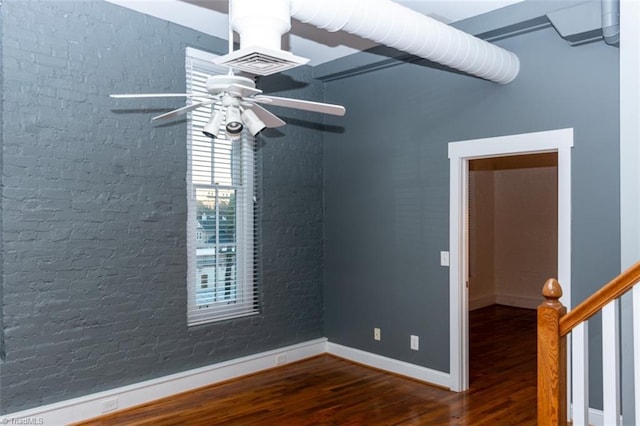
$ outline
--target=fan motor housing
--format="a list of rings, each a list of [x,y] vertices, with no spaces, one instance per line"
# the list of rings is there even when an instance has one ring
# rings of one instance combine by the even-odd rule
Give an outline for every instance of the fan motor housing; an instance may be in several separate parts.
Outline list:
[[[228,76],[222,75],[216,75],[208,77],[206,84],[206,88],[209,93],[214,94],[225,91],[229,91],[229,86],[233,85],[233,84],[251,88],[255,88],[255,83],[252,79],[245,77],[229,75]]]

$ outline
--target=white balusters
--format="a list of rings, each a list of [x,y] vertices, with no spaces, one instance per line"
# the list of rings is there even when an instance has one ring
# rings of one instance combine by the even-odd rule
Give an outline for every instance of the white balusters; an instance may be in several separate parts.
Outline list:
[[[603,354],[602,358],[603,364],[603,424],[609,426],[616,426],[620,424],[620,356],[619,331],[619,299],[615,299],[602,309],[602,338]]]
[[[632,305],[633,349],[634,371],[634,410],[636,423],[640,422],[640,287],[634,287],[632,290]]]
[[[574,426],[585,426],[589,424],[588,412],[589,404],[589,378],[588,374],[589,370],[588,341],[588,322],[584,322],[575,327],[571,335],[572,343],[572,360],[571,364],[572,374],[572,395],[573,399],[572,408],[572,420]]]

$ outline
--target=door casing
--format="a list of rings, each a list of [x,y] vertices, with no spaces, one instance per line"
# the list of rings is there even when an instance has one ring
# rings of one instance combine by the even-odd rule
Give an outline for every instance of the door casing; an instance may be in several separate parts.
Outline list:
[[[558,265],[557,278],[563,288],[562,304],[570,307],[571,293],[571,150],[573,146],[573,128],[563,129],[453,142],[449,143],[448,154],[450,161],[450,225],[449,241],[450,263],[449,279],[450,293],[450,389],[454,391],[463,391],[469,388],[468,313],[468,196],[469,160],[502,156],[557,152],[558,162]]]

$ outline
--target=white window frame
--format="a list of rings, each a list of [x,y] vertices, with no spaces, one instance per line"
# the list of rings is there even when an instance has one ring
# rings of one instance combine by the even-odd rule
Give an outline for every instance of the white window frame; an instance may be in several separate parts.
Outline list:
[[[194,123],[193,114],[189,112],[187,122],[187,149],[188,153],[187,182],[187,245],[188,257],[187,286],[188,292],[187,315],[188,325],[192,326],[251,315],[258,314],[256,273],[255,272],[255,211],[254,207],[255,191],[255,139],[245,131],[240,140],[232,142],[239,145],[241,152],[238,165],[241,176],[239,185],[222,185],[194,183],[192,177],[192,144],[195,132],[201,132],[201,125]],[[198,271],[197,264],[198,256],[210,255],[213,249],[197,248],[198,229],[196,191],[204,189],[215,191],[221,189],[230,189],[236,192],[236,253],[234,299],[233,303],[224,300],[201,305],[197,304],[198,293],[202,271]],[[185,56],[187,70],[186,79],[190,78],[189,65],[192,58],[209,62],[211,66],[210,74],[226,74],[226,69],[214,65],[211,61],[218,56],[187,46]],[[216,289],[216,278],[209,275],[208,281],[209,289]],[[187,81],[187,91],[194,82]],[[224,140],[224,132],[222,132],[219,139]],[[206,105],[203,109],[211,108]]]

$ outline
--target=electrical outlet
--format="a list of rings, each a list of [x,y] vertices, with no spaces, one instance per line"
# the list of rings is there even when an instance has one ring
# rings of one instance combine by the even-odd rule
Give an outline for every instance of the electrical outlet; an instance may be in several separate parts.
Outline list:
[[[413,350],[418,351],[419,349],[419,336],[413,335],[411,335],[410,338],[410,348]]]
[[[276,361],[275,359],[276,365],[281,365],[287,362],[287,355],[285,354],[279,354],[277,355],[276,356]]]
[[[381,332],[380,328],[374,328],[374,340],[379,341],[381,340]]]
[[[118,399],[116,398],[111,398],[113,399],[104,400],[102,403],[102,413],[105,413],[116,410],[118,407]]]

